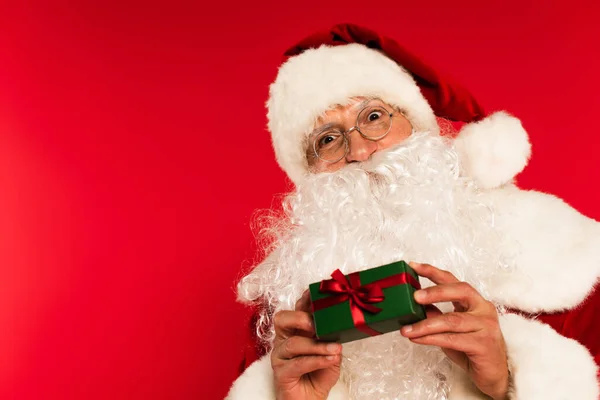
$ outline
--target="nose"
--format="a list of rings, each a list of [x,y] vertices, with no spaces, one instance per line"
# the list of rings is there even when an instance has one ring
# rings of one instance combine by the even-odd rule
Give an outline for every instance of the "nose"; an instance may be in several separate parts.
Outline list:
[[[360,162],[368,160],[374,152],[376,152],[378,146],[376,141],[370,140],[363,137],[358,131],[348,133],[348,144],[349,148],[348,152],[346,156],[346,160],[348,163],[353,162]]]

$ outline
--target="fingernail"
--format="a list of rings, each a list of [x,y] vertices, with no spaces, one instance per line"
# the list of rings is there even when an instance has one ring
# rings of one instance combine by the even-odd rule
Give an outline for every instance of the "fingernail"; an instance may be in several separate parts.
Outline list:
[[[426,295],[424,290],[418,290],[414,292],[414,296],[415,300],[420,301],[425,300],[423,299],[427,296]]]
[[[337,354],[339,351],[340,345],[336,343],[331,343],[326,346],[326,348],[327,352]]]
[[[338,356],[334,355],[330,355],[326,356],[326,359],[331,361],[332,360],[333,360]]]
[[[402,329],[404,333],[409,333],[413,330],[413,326],[411,325],[407,325],[402,328]]]

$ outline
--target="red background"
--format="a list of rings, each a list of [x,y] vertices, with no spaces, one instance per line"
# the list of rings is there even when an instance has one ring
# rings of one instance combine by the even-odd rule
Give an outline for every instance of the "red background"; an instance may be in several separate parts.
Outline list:
[[[249,265],[255,252],[249,225],[253,209],[270,207],[273,195],[289,188],[273,157],[267,132],[264,105],[283,50],[306,34],[339,22],[361,23],[391,36],[470,88],[488,110],[505,109],[521,117],[532,138],[535,156],[519,180],[522,186],[555,193],[589,216],[600,219],[597,150],[600,55],[599,1],[507,1],[322,2],[313,0],[302,2],[215,2],[211,3],[135,2],[24,2],[0,8],[0,399],[221,399],[233,379],[241,348],[242,308],[234,303],[234,281],[243,265]]]

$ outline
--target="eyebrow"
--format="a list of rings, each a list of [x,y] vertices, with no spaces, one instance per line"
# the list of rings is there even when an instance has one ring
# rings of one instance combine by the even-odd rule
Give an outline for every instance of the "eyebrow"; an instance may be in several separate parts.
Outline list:
[[[364,107],[369,103],[372,101],[377,100],[379,99],[372,98],[368,98],[353,106],[354,109],[360,109]]]
[[[309,137],[313,137],[323,132],[327,131],[332,128],[336,126],[339,126],[339,124],[335,123],[328,123],[315,128],[309,135]]]

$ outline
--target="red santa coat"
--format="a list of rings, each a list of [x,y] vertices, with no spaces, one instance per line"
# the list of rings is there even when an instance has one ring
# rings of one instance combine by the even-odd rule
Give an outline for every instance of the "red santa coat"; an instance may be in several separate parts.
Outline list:
[[[486,285],[489,289],[489,300],[513,311],[498,317],[505,341],[512,380],[510,397],[514,399],[561,399],[596,400],[600,394],[597,377],[600,360],[600,292],[593,289],[600,277],[600,224],[580,214],[556,197],[533,191],[523,191],[511,184],[512,179],[526,166],[530,155],[529,140],[519,121],[505,113],[496,113],[480,121],[480,108],[468,106],[476,103],[468,93],[440,83],[434,71],[417,62],[392,41],[355,26],[339,25],[323,37],[316,34],[288,52],[288,56],[323,43],[332,44],[325,39],[343,43],[356,42],[381,49],[410,70],[417,81],[454,95],[440,96],[426,96],[439,116],[461,121],[477,121],[464,126],[455,142],[463,174],[470,176],[483,193],[481,200],[495,210],[495,224],[511,240],[503,254],[510,256],[511,274],[495,273]],[[269,357],[256,341],[255,333],[256,315],[250,318],[247,341],[239,376],[228,395],[228,399],[275,399],[275,394]],[[470,383],[464,372],[458,370],[453,377],[449,400],[482,399],[487,398]],[[330,393],[329,400],[349,398],[343,382],[339,381]],[[447,106],[459,106],[458,110],[470,110],[467,116],[449,115]],[[437,104],[436,99],[448,99],[449,103]]]
[[[486,185],[486,172],[479,169],[473,171],[485,189],[481,199],[495,210],[497,227],[510,239],[510,247],[504,251],[512,253],[512,271],[508,274],[493,274],[488,284],[490,300],[513,311],[499,317],[500,325],[506,344],[509,366],[513,380],[511,399],[561,399],[596,400],[600,393],[597,374],[600,360],[600,291],[593,289],[600,278],[600,224],[584,216],[554,196],[538,192],[521,190],[511,184]],[[241,374],[230,390],[229,399],[275,399],[273,379],[269,358],[253,336],[255,321],[251,318],[244,360],[240,366]],[[481,399],[487,398],[471,384],[464,372],[456,370],[449,399]],[[329,399],[349,399],[344,383],[340,381],[331,391]],[[497,174],[493,177],[496,182],[504,182],[510,175],[499,179]]]

